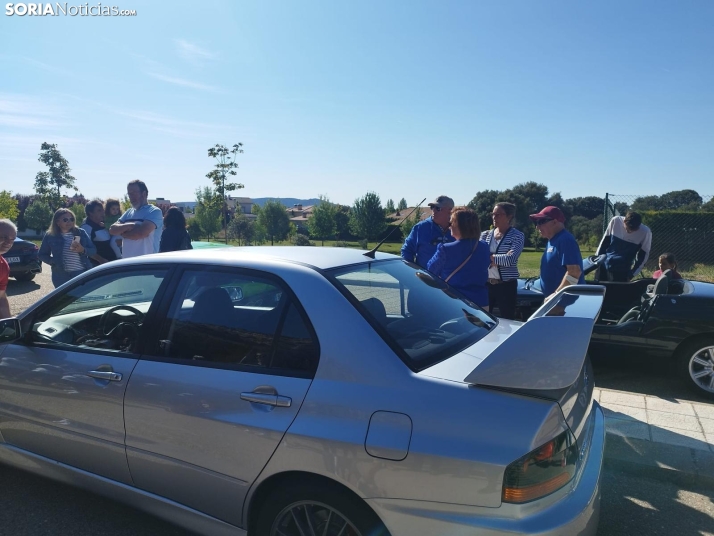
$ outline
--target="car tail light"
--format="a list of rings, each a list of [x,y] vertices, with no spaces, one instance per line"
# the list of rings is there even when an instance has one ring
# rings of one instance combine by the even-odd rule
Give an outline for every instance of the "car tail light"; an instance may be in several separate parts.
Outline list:
[[[556,491],[568,483],[574,477],[578,455],[577,445],[570,432],[565,432],[512,463],[505,469],[502,500],[509,503],[523,503],[535,500]]]

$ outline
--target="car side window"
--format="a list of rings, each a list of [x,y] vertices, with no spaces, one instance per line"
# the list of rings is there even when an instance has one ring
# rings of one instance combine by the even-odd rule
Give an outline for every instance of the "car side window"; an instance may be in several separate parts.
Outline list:
[[[48,307],[41,309],[33,319],[29,335],[30,341],[37,344],[71,346],[80,349],[99,349],[112,352],[135,353],[145,317],[167,273],[166,269],[149,269],[129,272],[114,272],[86,279],[80,284],[53,299]]]
[[[282,284],[270,278],[231,272],[189,270],[183,274],[160,335],[159,354],[163,357],[209,364],[232,365],[265,369],[285,369],[303,372],[314,369],[316,361],[316,346],[312,335]]]

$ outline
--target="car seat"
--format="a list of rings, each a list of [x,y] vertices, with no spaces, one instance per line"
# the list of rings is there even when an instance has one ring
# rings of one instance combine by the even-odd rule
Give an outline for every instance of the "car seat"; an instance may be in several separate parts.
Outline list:
[[[669,288],[671,273],[671,269],[666,269],[652,286],[652,290],[648,290],[642,299],[642,304],[631,309],[616,323],[620,324],[635,319],[639,318],[643,311],[647,310],[656,296],[662,294],[666,294],[669,292]]]
[[[383,326],[387,324],[387,316],[386,309],[383,303],[377,298],[372,297],[359,301],[367,310],[377,322]]]
[[[190,322],[195,323],[229,327],[233,325],[233,318],[235,311],[233,304],[226,290],[220,287],[213,287],[207,289],[198,296],[191,311]]]

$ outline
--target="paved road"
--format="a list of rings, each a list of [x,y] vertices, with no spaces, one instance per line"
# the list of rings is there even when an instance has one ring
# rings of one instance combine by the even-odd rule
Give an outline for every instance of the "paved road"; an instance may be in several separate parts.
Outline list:
[[[1,533],[28,536],[53,536],[60,533],[69,536],[93,536],[97,534],[108,536],[190,536],[187,532],[146,514],[100,497],[0,465],[0,521]],[[679,485],[626,474],[606,468],[603,479],[603,500],[599,535],[615,536],[632,534],[698,536],[714,536],[714,491]],[[645,359],[631,364],[596,363],[596,385],[606,388],[707,402],[707,400],[693,395],[674,377],[671,367],[656,366]],[[30,283],[11,282],[8,289],[12,311],[15,315],[53,289],[46,271]]]
[[[7,291],[9,298],[11,312],[16,315],[23,311],[50,292],[54,289],[51,280],[51,275],[48,268],[43,273],[37,274],[33,280],[28,282],[20,282],[11,277],[9,281]]]

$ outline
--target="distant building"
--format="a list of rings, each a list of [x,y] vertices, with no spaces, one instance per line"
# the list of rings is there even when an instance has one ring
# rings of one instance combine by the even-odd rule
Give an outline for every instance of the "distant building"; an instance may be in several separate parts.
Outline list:
[[[172,205],[175,206],[181,210],[185,215],[192,215],[195,211],[196,201],[190,201],[188,202],[177,202]]]
[[[148,200],[149,203],[154,205],[161,209],[163,214],[167,214],[166,213],[171,206],[171,204],[170,200],[163,198],[158,197],[154,200]]]
[[[253,202],[251,198],[247,197],[233,197],[229,195],[226,200],[226,203],[228,207],[233,213],[238,212],[242,212],[243,214],[250,215],[252,211]]]
[[[412,211],[415,207],[408,207],[408,208],[388,214],[385,218],[393,225],[400,225]],[[423,220],[427,218],[431,215],[431,209],[428,207],[424,207],[415,211],[414,214],[419,213],[419,219]]]
[[[286,211],[290,221],[295,224],[298,229],[306,232],[308,228],[307,225],[307,221],[312,214],[315,207],[314,205],[302,207],[304,206],[301,204],[296,204],[291,208],[287,208]]]

